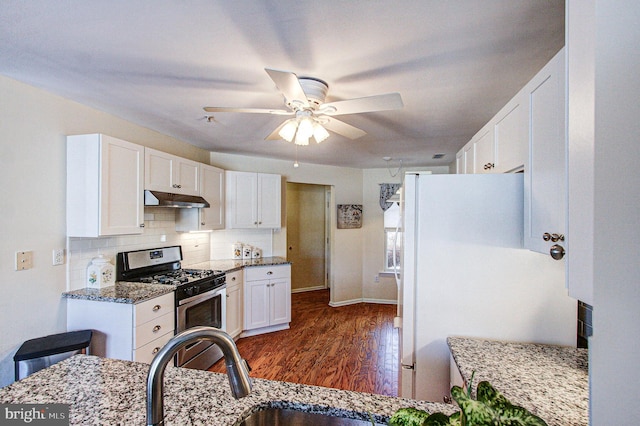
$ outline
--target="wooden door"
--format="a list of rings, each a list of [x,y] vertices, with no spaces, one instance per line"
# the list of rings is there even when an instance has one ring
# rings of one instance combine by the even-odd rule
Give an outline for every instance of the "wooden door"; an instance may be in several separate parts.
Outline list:
[[[287,258],[292,262],[291,281],[292,292],[326,288],[326,239],[325,232],[326,204],[325,199],[326,187],[322,185],[287,183],[287,237],[288,253]]]

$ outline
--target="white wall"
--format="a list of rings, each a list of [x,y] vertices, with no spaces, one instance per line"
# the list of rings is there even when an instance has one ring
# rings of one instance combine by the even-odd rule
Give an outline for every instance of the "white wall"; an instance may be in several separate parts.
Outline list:
[[[363,300],[393,302],[397,301],[397,285],[393,276],[383,275],[379,276],[379,282],[375,282],[375,278],[384,268],[384,215],[379,203],[380,190],[379,183],[401,183],[401,177],[404,170],[394,177],[398,168],[394,167],[377,169],[364,169],[363,174],[363,209],[364,213],[363,226],[363,252],[362,272],[363,276],[362,287]],[[449,166],[441,166],[439,167],[411,168],[411,170],[419,171],[428,170],[435,174],[449,174]]]
[[[593,314],[594,334],[590,342],[591,425],[636,425],[640,416],[640,405],[637,400],[640,377],[640,277],[639,249],[640,238],[640,106],[640,3],[636,0],[596,0],[595,96],[594,227],[594,310]]]
[[[26,340],[66,330],[66,309],[60,294],[66,290],[66,266],[52,266],[52,249],[66,247],[65,206],[66,180],[66,158],[65,135],[100,132],[206,163],[209,159],[209,153],[169,137],[10,79],[0,76],[0,176],[3,183],[0,187],[0,236],[0,295],[0,387],[12,383],[14,375],[13,356],[18,347]],[[24,271],[14,271],[15,251],[33,250],[34,268]],[[75,253],[84,253],[82,262],[103,244],[118,245],[118,242],[104,242],[97,240],[75,246]]]
[[[300,167],[294,168],[292,162],[288,161],[228,154],[211,153],[211,164],[226,170],[251,171],[281,174],[287,182],[327,185],[332,187],[332,197],[331,210],[332,214],[331,237],[332,242],[330,263],[331,303],[335,305],[362,300],[362,264],[363,248],[362,243],[363,229],[337,229],[335,213],[336,204],[362,204],[363,171],[356,169],[300,163]],[[283,229],[273,232],[273,255],[286,257],[286,221],[283,217]],[[219,254],[212,251],[219,246],[222,239],[224,245],[241,240],[242,236],[235,237],[236,231],[224,231],[226,235],[220,236],[215,232],[211,235],[212,258]],[[286,193],[286,186],[283,186],[283,199]],[[272,232],[265,229],[264,233]]]

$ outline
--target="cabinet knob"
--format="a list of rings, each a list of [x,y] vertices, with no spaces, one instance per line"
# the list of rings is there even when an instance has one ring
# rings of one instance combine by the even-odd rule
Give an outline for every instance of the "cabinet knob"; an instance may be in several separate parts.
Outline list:
[[[154,355],[158,353],[160,349],[160,347],[156,347],[152,350],[152,354]]]
[[[139,225],[140,228],[144,228],[145,227],[144,223],[143,223]]]
[[[153,329],[153,331],[152,329],[153,333],[157,333],[156,332],[160,331],[161,327],[160,325],[156,325]]]
[[[551,257],[555,260],[560,260],[564,257],[565,253],[565,249],[560,245],[554,244],[550,249],[550,253]]]
[[[161,305],[156,305],[151,309],[155,312],[161,309]]]
[[[201,226],[205,226],[205,222],[201,222],[200,224]]]
[[[550,241],[551,239],[551,234],[547,232],[546,231],[543,235],[543,240],[546,241]]]
[[[267,274],[267,275],[271,275],[274,273],[272,271],[268,271]]]
[[[553,233],[555,234],[551,234],[551,240],[552,242],[563,241],[565,240],[565,238],[563,234],[559,234]]]

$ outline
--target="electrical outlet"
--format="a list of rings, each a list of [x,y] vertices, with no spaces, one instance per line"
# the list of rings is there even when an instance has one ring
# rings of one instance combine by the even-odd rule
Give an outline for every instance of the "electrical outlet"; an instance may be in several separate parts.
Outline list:
[[[31,269],[33,266],[33,251],[21,251],[17,252],[16,251],[15,266],[16,271]]]
[[[65,250],[63,249],[53,249],[52,256],[52,263],[54,266],[59,265],[63,265],[65,262]]]
[[[374,282],[379,283],[379,274],[376,274],[374,277]]]

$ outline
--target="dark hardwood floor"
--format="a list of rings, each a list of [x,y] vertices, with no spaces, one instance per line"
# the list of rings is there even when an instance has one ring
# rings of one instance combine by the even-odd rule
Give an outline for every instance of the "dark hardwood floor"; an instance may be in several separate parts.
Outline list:
[[[292,320],[290,329],[282,331],[244,338],[237,341],[238,350],[252,368],[251,377],[283,381],[393,396],[398,396],[398,331],[392,327],[397,306],[365,303],[333,308],[328,306],[329,298],[328,290],[292,294]],[[211,367],[209,371],[226,372],[222,360]]]

